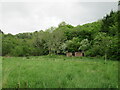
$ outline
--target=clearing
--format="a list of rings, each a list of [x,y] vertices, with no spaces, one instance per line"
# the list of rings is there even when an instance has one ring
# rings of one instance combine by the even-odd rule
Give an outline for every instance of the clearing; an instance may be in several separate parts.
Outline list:
[[[25,57],[3,57],[2,60],[2,87],[5,88],[117,88],[118,86],[118,61],[113,61],[109,60],[108,59],[107,64],[104,64],[104,60],[102,59],[95,58],[79,57],[75,57],[57,56],[32,56],[28,59]]]

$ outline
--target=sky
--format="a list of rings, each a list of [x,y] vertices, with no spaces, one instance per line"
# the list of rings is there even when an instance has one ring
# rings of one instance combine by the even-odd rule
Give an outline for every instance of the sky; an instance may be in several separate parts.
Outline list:
[[[102,18],[112,10],[115,10],[115,12],[118,8],[117,4],[117,0],[89,0],[89,3],[88,0],[48,0],[26,0],[23,1],[23,0],[1,0],[0,5],[0,28],[4,33],[19,34],[17,33],[31,32],[48,29],[49,28],[52,26],[57,27],[59,23],[60,23],[63,21],[74,26],[81,25],[92,22],[96,21]]]

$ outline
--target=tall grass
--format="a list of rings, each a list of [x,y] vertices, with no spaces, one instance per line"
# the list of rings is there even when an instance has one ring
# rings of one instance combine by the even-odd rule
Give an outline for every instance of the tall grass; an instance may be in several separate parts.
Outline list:
[[[118,86],[118,62],[116,61],[107,61],[107,64],[104,64],[104,60],[95,58],[88,58],[74,57],[56,56],[39,56],[34,57],[31,57],[28,59],[24,57],[16,57],[4,58],[3,61],[3,80],[2,82],[3,88],[117,88]]]
[[[2,89],[2,57],[0,55],[0,89]]]

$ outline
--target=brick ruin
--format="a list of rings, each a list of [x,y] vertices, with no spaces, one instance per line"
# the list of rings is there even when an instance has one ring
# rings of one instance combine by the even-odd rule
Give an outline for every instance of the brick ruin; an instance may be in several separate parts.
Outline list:
[[[83,52],[79,52],[71,53],[73,52],[69,52],[65,54],[67,55],[65,56],[69,57],[76,56],[74,57],[79,57],[84,56],[84,53]]]
[[[82,52],[75,52],[75,56],[77,57],[82,56],[84,56],[84,53]]]
[[[72,57],[74,55],[70,52],[69,52],[65,54],[67,55],[65,56],[69,57]]]

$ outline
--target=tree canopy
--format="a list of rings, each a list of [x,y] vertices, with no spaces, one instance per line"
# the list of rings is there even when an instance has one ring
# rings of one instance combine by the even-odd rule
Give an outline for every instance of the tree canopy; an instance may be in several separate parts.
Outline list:
[[[108,14],[102,19],[95,22],[90,23],[82,25],[74,26],[71,25],[66,23],[67,22],[62,22],[57,26],[59,27],[50,27],[50,28],[45,30],[44,32],[43,30],[32,32],[34,33],[20,33],[15,35],[9,34],[4,34],[4,33],[1,29],[0,31],[2,38],[2,55],[5,56],[9,55],[10,56],[25,56],[29,55],[34,56],[44,55],[53,54],[64,54],[67,52],[73,52],[84,51],[86,56],[96,57],[98,56],[103,57],[107,54],[106,58],[111,59],[119,60],[119,56],[118,54],[120,50],[118,44],[119,40],[118,42],[119,33],[118,35],[119,21],[119,15],[120,15],[119,11],[113,12],[115,11],[111,11],[110,14]]]

